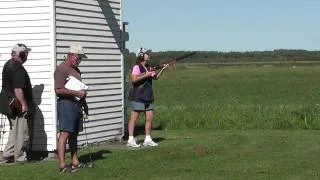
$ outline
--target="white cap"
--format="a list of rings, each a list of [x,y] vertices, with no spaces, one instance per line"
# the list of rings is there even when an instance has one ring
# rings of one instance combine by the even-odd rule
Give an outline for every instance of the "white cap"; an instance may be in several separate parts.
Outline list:
[[[83,58],[87,58],[87,57],[84,52],[84,50],[82,46],[78,44],[74,44],[70,46],[70,48],[69,53],[73,53],[78,55]]]
[[[146,49],[142,47],[137,51],[136,56],[137,57],[139,57],[143,55],[144,54],[149,54],[153,51],[150,49]]]
[[[12,51],[17,53],[24,52],[30,52],[31,50],[31,48],[28,48],[25,44],[21,44],[19,43],[15,45],[14,46],[12,49]]]

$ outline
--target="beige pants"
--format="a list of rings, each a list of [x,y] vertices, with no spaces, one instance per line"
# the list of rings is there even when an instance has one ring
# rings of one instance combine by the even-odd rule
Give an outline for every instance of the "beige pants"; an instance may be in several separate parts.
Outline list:
[[[14,118],[9,118],[10,124],[11,122],[11,127],[9,133],[8,141],[4,149],[3,153],[3,157],[14,157],[15,161],[26,161],[27,159],[27,154],[26,154],[30,149],[29,142],[30,134],[29,127],[30,121],[24,117],[22,116],[18,116]]]

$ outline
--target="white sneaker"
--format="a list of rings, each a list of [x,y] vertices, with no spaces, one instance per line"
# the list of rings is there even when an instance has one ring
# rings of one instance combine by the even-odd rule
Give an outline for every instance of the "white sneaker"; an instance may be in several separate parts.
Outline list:
[[[146,140],[148,141],[145,140],[143,144],[143,146],[158,146],[158,144],[152,140]]]
[[[127,144],[125,144],[129,147],[133,147],[138,148],[140,147],[140,144],[137,144],[135,139],[131,139],[133,140],[128,140]]]

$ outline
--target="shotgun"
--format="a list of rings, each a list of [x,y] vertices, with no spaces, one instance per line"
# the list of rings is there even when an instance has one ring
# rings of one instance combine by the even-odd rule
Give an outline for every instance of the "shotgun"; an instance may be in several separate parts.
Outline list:
[[[196,52],[192,52],[175,58],[172,60],[168,61],[165,63],[160,64],[155,66],[149,67],[147,68],[151,71],[153,71],[158,70],[163,68],[165,64],[167,64],[172,65],[177,63],[177,61],[190,57],[196,54]]]

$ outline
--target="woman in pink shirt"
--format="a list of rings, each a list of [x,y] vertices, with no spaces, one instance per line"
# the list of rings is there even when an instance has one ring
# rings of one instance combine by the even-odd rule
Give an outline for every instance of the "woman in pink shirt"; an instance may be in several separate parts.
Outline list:
[[[164,69],[165,69],[170,65],[166,64],[158,71],[152,70],[148,70],[146,66],[149,60],[150,60],[151,50],[147,50],[142,47],[136,55],[137,57],[137,62],[133,67],[131,75],[132,84],[132,88],[130,91],[129,99],[131,102],[131,117],[128,125],[129,137],[127,144],[128,147],[140,147],[140,144],[137,144],[136,140],[133,135],[135,126],[140,112],[144,112],[146,117],[145,128],[145,132],[146,136],[143,145],[146,146],[157,146],[158,144],[152,140],[151,136],[152,122],[154,118],[153,107],[152,103],[154,99],[153,95],[152,82],[153,79],[158,79],[161,75]]]

